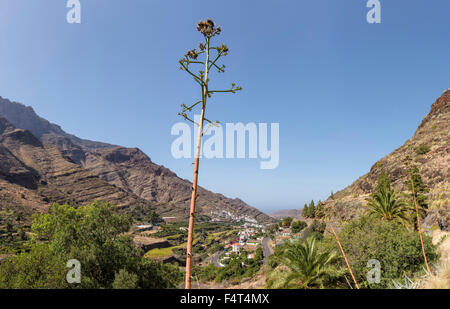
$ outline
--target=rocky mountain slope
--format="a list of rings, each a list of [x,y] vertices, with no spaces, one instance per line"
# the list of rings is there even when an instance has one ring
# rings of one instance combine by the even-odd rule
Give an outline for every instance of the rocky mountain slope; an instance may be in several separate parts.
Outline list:
[[[431,107],[429,114],[424,117],[413,137],[407,141],[400,147],[374,164],[368,173],[362,176],[346,188],[334,194],[333,198],[329,198],[326,202],[326,211],[333,217],[340,220],[345,220],[356,216],[364,211],[365,200],[373,191],[378,177],[382,171],[389,173],[394,188],[399,191],[407,191],[406,183],[408,174],[409,166],[413,164],[418,166],[425,184],[430,188],[429,198],[430,208],[429,214],[425,221],[427,225],[431,226],[438,223],[446,229],[450,229],[450,174],[449,170],[450,162],[450,89],[442,94]]]
[[[45,209],[52,202],[66,202],[82,204],[95,200],[109,201],[121,208],[129,208],[145,201],[140,198],[104,181],[81,167],[67,160],[57,148],[48,144],[44,144],[27,130],[18,129],[4,118],[0,118],[0,175],[3,198],[0,198],[0,207],[10,209],[19,209],[26,214],[32,213],[34,208]]]
[[[110,201],[122,208],[132,207],[137,204],[148,204],[164,215],[183,219],[187,217],[192,185],[189,181],[180,178],[170,170],[151,161],[149,157],[137,148],[129,148],[81,139],[65,132],[57,125],[51,123],[37,115],[32,108],[0,97],[0,117],[5,117],[2,121],[4,127],[0,144],[0,156],[5,159],[0,161],[0,182],[4,182],[5,187],[4,192],[16,192],[24,188],[38,194],[38,201],[33,196],[27,204],[22,200],[15,204],[41,205],[51,199],[59,202],[68,201],[76,203],[86,203],[97,199]],[[215,219],[239,220],[243,219],[269,223],[273,219],[238,199],[230,199],[202,188],[199,190],[198,205],[199,212],[205,220]],[[8,190],[6,186],[17,186]]]

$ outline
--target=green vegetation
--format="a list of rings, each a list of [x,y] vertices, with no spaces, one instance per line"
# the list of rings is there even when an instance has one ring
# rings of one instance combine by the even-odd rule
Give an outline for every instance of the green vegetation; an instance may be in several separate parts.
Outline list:
[[[217,274],[216,281],[219,282],[226,280],[230,281],[232,283],[239,283],[243,278],[247,278],[252,277],[259,271],[263,258],[263,253],[261,248],[258,248],[255,254],[255,259],[248,259],[248,252],[242,249],[239,254],[233,253],[230,256],[229,260],[224,260],[225,266],[217,270]]]
[[[314,220],[311,224],[302,231],[300,238],[301,240],[305,240],[311,237],[313,237],[318,240],[319,240],[323,239],[323,235],[325,231],[326,225],[323,221]]]
[[[76,208],[72,206],[54,204],[47,214],[41,214],[34,217],[32,227],[33,237],[30,241],[31,250],[7,258],[0,263],[0,288],[111,288],[115,286],[124,286],[125,282],[135,282],[134,287],[143,288],[175,288],[184,277],[176,266],[166,265],[148,260],[140,256],[140,252],[134,247],[131,236],[124,234],[130,230],[132,221],[131,217],[116,212],[117,208],[110,204],[93,202],[93,204]],[[77,259],[81,265],[81,284],[69,284],[65,280],[67,271],[66,264],[69,259]]]
[[[409,178],[407,182],[408,188],[410,192],[407,196],[411,210],[410,221],[413,225],[415,230],[419,229],[418,228],[417,223],[417,214],[415,208],[414,199],[416,200],[418,208],[419,215],[421,219],[425,218],[426,212],[428,209],[427,194],[429,190],[423,181],[417,166],[413,166],[410,173]]]
[[[338,234],[352,269],[361,288],[393,288],[393,281],[400,281],[406,276],[412,278],[423,275],[423,258],[419,234],[406,228],[394,221],[389,221],[379,217],[365,215],[352,220],[343,225],[341,230]],[[325,235],[321,233],[324,229],[323,223],[317,221],[302,231],[300,239],[291,242],[287,241],[277,246],[274,253],[269,259],[269,267],[266,279],[266,288],[348,288],[351,278],[342,255],[338,253],[340,249],[333,235]],[[368,283],[367,274],[372,268],[367,262],[372,259],[377,259],[381,265],[381,283]],[[438,255],[430,237],[426,236],[423,241],[430,264],[438,260]],[[315,264],[310,261],[328,261],[325,263]],[[318,258],[324,253],[323,259]],[[325,255],[331,259],[325,259]],[[312,265],[318,266],[314,269]]]
[[[177,249],[186,248],[187,243],[183,243],[183,244],[178,245],[165,248],[156,248],[149,251],[145,254],[145,257],[151,259],[157,259],[165,257],[169,257],[173,255],[174,254],[174,250]],[[194,239],[194,245],[198,240],[199,239]]]
[[[319,253],[316,244],[316,240],[314,237],[310,237],[303,244],[298,241],[287,243],[285,250],[280,257],[280,262],[289,268],[290,272],[285,278],[284,287],[289,288],[289,287],[304,288],[318,287],[322,286],[322,280],[327,271],[327,267],[334,255],[328,252]]]
[[[141,222],[145,222],[149,224],[155,224],[162,223],[163,221],[160,215],[153,209],[148,205],[142,205],[140,204],[135,207],[131,213],[131,215],[136,221]]]
[[[407,221],[407,205],[400,197],[395,191],[390,188],[382,187],[369,198],[367,205],[369,209],[368,211],[371,215],[380,217],[388,221],[394,221],[403,222]]]
[[[133,273],[130,273],[123,269],[122,269],[117,273],[115,274],[115,278],[113,283],[112,285],[113,289],[135,289],[139,287],[139,279],[137,275]]]
[[[28,252],[23,252],[13,257],[8,257],[0,263],[0,288],[19,289],[33,289],[68,288],[69,286],[66,281],[66,274],[68,270],[65,264],[68,261],[51,250],[49,245],[45,244],[37,244]]]
[[[411,168],[410,176],[406,183],[411,193],[401,195],[396,192],[391,187],[389,176],[384,172],[381,173],[377,181],[375,192],[367,199],[368,212],[370,215],[378,217],[388,221],[394,221],[402,223],[406,226],[411,224],[417,231],[417,217],[414,203],[414,199],[417,201],[419,213],[421,218],[425,217],[428,206],[426,193],[430,191],[424,184],[417,166]]]
[[[239,254],[231,253],[228,259],[223,259],[222,262],[226,266],[218,268],[211,264],[210,264],[205,267],[195,267],[193,273],[195,277],[204,282],[209,281],[214,281],[219,283],[223,281],[227,281],[233,284],[240,283],[243,278],[251,278],[260,270],[264,256],[262,248],[258,248],[254,253],[254,258],[248,258],[248,252],[242,249]]]
[[[303,221],[296,221],[291,224],[291,232],[294,233],[298,233],[302,231],[303,229],[307,227],[307,223]]]
[[[423,155],[429,152],[431,147],[426,144],[420,144],[416,149],[416,154],[419,155]]]
[[[319,201],[316,207],[315,214],[314,214],[316,219],[317,218],[321,219],[325,217],[325,213],[324,204],[323,202]]]
[[[337,234],[356,280],[361,288],[391,288],[395,282],[400,282],[404,277],[413,278],[423,275],[424,257],[428,258],[428,263],[433,263],[439,259],[430,237],[426,236],[421,239],[420,234],[416,232],[417,226],[417,218],[414,204],[416,200],[419,209],[421,218],[425,217],[428,207],[426,194],[428,190],[423,182],[417,167],[412,167],[408,183],[410,193],[401,195],[391,188],[391,182],[387,173],[382,172],[379,177],[373,194],[368,198],[368,210],[366,214],[347,222]],[[345,288],[350,285],[350,274],[342,254],[333,256],[332,252],[340,252],[340,248],[334,236],[324,234],[326,226],[324,222],[315,219],[310,225],[302,230],[300,236],[300,241],[284,243],[276,248],[274,256],[269,259],[269,272],[267,276],[266,287],[271,288],[305,288],[312,287]],[[313,276],[311,271],[312,267],[308,267],[307,251],[310,253],[309,258],[318,257],[321,253],[330,258],[324,266],[316,268],[318,277]],[[380,262],[381,270],[381,277],[379,282],[368,282],[367,275],[373,266],[367,263],[371,260],[376,260]],[[317,213],[318,205],[311,204],[305,208],[311,218],[313,208]],[[316,282],[310,278],[318,278]],[[315,247],[318,252],[313,252]]]
[[[217,275],[218,270],[217,266],[216,268],[213,264],[208,264],[207,266],[203,267],[198,266],[194,266],[193,271],[193,276],[198,280],[203,282],[207,282],[214,281]]]
[[[290,227],[292,222],[293,222],[293,218],[291,217],[287,217],[283,219],[281,223],[281,226],[286,228]]]
[[[230,239],[237,236],[237,230],[231,224],[217,223],[198,223],[195,229],[195,238],[193,242],[193,252],[198,255],[198,259],[201,261],[208,260],[210,255],[223,250],[224,247],[222,243],[225,239]],[[168,240],[171,246],[164,248],[155,248],[149,251],[145,254],[145,258],[159,260],[173,256],[180,263],[184,263],[185,259],[187,244],[187,240],[186,223],[177,222],[169,224],[162,225],[162,230],[156,233],[152,234],[152,237],[164,238]]]
[[[315,215],[315,205],[313,200],[312,200],[309,205],[309,206],[305,203],[302,213],[305,218],[313,218]]]
[[[27,242],[28,237],[27,232],[29,231],[29,227],[24,224],[23,219],[23,213],[16,213],[11,210],[0,210],[0,252],[3,254],[16,254],[28,249]]]
[[[322,218],[325,216],[324,209],[324,203],[320,201],[316,204],[315,204],[313,200],[312,200],[309,205],[305,204],[302,213],[304,218]]]
[[[409,231],[402,226],[394,222],[368,216],[364,216],[350,221],[344,225],[339,233],[339,238],[350,262],[353,271],[362,288],[390,288],[393,280],[401,280],[406,275],[411,277],[418,272],[422,270],[423,264],[423,259],[419,235],[413,231]],[[377,283],[369,284],[366,279],[368,271],[372,269],[367,264],[370,259],[375,259],[379,261],[381,265],[381,283]],[[430,262],[436,261],[438,257],[430,237],[425,237],[424,242],[426,251]],[[322,250],[339,250],[334,238],[331,236],[325,238],[322,243]],[[346,267],[342,258],[337,262],[342,268]]]

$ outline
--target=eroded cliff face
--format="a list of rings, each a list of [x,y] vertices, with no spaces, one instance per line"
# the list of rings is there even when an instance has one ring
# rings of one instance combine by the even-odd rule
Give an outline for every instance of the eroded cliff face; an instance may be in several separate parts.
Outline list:
[[[425,184],[430,188],[429,198],[430,206],[429,214],[426,220],[427,225],[439,224],[450,230],[450,174],[449,170],[450,158],[450,90],[447,90],[433,103],[429,114],[425,116],[412,138],[408,140],[400,147],[374,164],[368,173],[362,176],[348,187],[334,194],[334,199],[329,198],[325,203],[327,212],[333,217],[340,220],[346,220],[360,215],[365,209],[365,199],[373,192],[378,177],[382,171],[387,172],[391,178],[393,187],[399,191],[407,191],[408,164],[414,164],[418,166]]]
[[[131,208],[144,201],[135,195],[108,183],[92,173],[67,159],[57,147],[43,143],[27,130],[19,129],[15,127],[4,118],[0,118],[0,179],[2,183],[0,187],[4,197],[0,199],[0,207],[5,208],[19,208],[26,214],[33,212],[36,207],[44,211],[52,202],[84,204],[95,200],[112,202],[120,208]]]
[[[99,175],[104,180],[135,194],[144,199],[153,203],[162,214],[173,215],[179,217],[187,217],[192,189],[192,183],[179,177],[167,168],[153,163],[147,155],[137,148],[114,147],[116,148],[100,149],[87,152],[83,166],[94,174]],[[211,212],[223,211],[230,212],[229,219],[247,216],[261,222],[272,221],[268,216],[238,199],[231,199],[219,194],[200,188],[197,203],[200,214],[212,217],[218,217]]]
[[[153,163],[147,155],[137,148],[129,148],[81,139],[65,132],[57,125],[51,123],[37,115],[32,108],[4,99],[0,97],[0,117],[4,117],[5,124],[9,129],[0,146],[0,156],[7,158],[0,165],[0,178],[11,184],[25,186],[29,189],[39,191],[38,197],[42,195],[42,203],[46,203],[50,200],[61,202],[86,203],[96,200],[106,200],[122,208],[131,208],[138,203],[150,205],[163,215],[175,216],[180,219],[187,219],[192,186],[191,182],[180,178],[167,168]],[[200,188],[198,200],[199,215],[203,215],[206,220],[219,217],[236,220],[244,218],[265,222],[273,221],[273,219],[238,199],[229,199],[222,195]]]

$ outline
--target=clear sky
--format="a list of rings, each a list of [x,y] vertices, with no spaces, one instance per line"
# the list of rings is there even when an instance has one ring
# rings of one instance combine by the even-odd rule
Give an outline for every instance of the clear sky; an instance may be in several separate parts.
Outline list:
[[[208,189],[241,199],[263,210],[299,208],[307,201],[327,198],[331,192],[344,188],[370,169],[375,162],[410,138],[436,98],[450,85],[450,2],[446,0],[420,1],[382,0],[382,24],[367,24],[366,0],[224,1],[82,0],[82,24],[66,23],[66,0],[0,0],[0,96],[32,106],[39,115],[62,126],[64,130],[80,137],[143,149],[155,163],[165,165],[183,178],[192,179],[192,159],[175,160],[171,155],[170,147],[174,137],[170,135],[171,126],[182,119],[177,116],[181,104],[192,102],[199,91],[187,74],[179,70],[177,61],[190,48],[196,48],[202,36],[195,30],[196,22],[207,17],[214,19],[224,30],[218,40],[228,45],[231,54],[224,59],[228,72],[224,75],[213,75],[212,80],[219,78],[221,84],[235,82],[245,89],[238,94],[218,96],[208,105],[208,115],[223,122],[280,122],[280,164],[276,170],[259,170],[259,160],[242,159],[226,160],[220,159],[202,160],[199,183]]]

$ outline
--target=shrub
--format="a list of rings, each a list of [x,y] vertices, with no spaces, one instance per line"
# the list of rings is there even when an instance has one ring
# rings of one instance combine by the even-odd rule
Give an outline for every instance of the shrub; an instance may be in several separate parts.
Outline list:
[[[304,241],[311,236],[318,240],[319,240],[323,239],[323,235],[325,231],[326,225],[326,224],[317,220],[314,220],[311,225],[304,229],[301,235],[300,240]]]
[[[30,252],[22,253],[16,256],[11,256],[0,262],[0,289],[49,289],[66,288],[68,287],[65,276],[67,271],[66,265],[64,259],[52,252],[48,245],[41,244],[34,246]]]
[[[247,259],[247,252],[242,249],[239,255],[233,253],[227,261],[226,266],[219,269],[218,268],[216,280],[218,282],[222,282],[223,280],[227,280],[231,283],[238,283],[242,278],[246,278],[251,277],[258,272],[261,266],[260,264],[261,260],[257,260],[263,258],[262,252],[256,253],[255,255],[255,259]]]
[[[302,221],[296,221],[291,224],[291,229],[292,233],[297,233],[303,230],[307,226],[306,222]]]
[[[419,235],[415,232],[409,231],[400,225],[393,222],[389,222],[378,219],[373,219],[367,216],[363,216],[345,224],[339,234],[342,245],[350,263],[353,271],[361,287],[380,288],[387,288],[392,286],[392,280],[403,280],[405,275],[412,277],[416,272],[421,271],[424,263]],[[367,266],[368,260],[375,259],[379,261],[381,265],[381,282],[369,284],[366,277],[368,272],[373,268]],[[424,236],[424,244],[428,259],[430,263],[437,260],[436,249],[432,242],[430,237]],[[328,236],[323,242],[323,250],[330,250],[330,247],[339,250],[334,238]],[[341,267],[345,265],[343,259],[340,259]]]
[[[195,277],[202,281],[210,281],[214,280],[217,274],[218,268],[216,268],[213,264],[209,264],[205,267],[194,267],[193,273]]]
[[[292,223],[293,219],[292,217],[287,217],[283,219],[281,223],[282,226],[285,227],[290,227],[291,223]]]
[[[116,273],[114,281],[112,285],[113,289],[136,289],[138,286],[138,277],[136,274],[130,273],[123,269],[122,269],[117,273]]]
[[[428,153],[430,151],[430,147],[426,144],[420,144],[416,149],[416,154],[418,155],[422,155]]]

